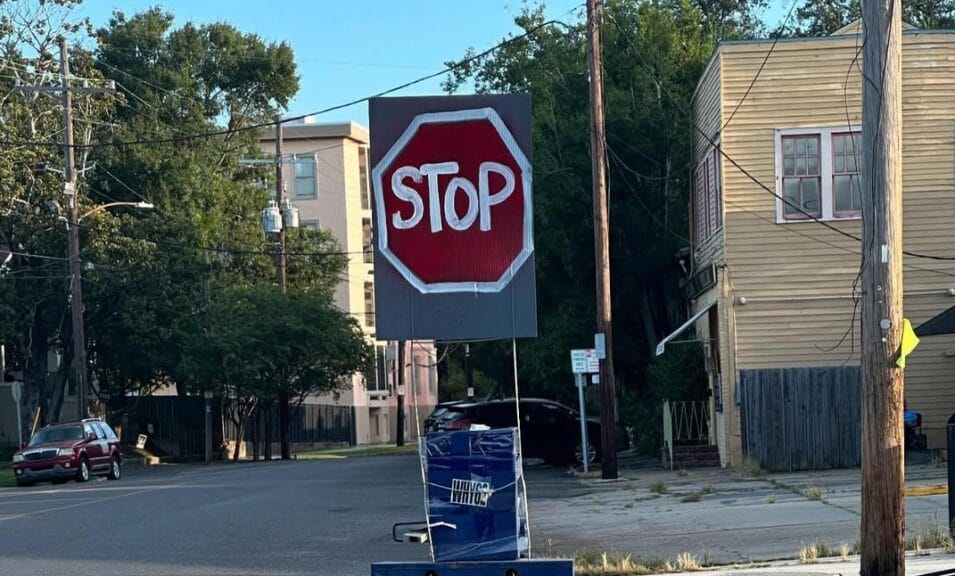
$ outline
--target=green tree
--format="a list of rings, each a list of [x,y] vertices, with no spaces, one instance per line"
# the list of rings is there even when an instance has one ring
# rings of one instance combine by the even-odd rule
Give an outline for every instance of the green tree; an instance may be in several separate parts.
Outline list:
[[[355,320],[335,308],[329,298],[303,293],[283,294],[271,288],[228,289],[216,295],[211,302],[206,326],[194,334],[191,342],[184,349],[192,386],[202,390],[214,390],[223,398],[227,416],[236,426],[240,439],[250,416],[260,403],[273,401],[283,389],[299,403],[308,395],[339,392],[351,386],[350,375],[373,362],[373,352]],[[238,457],[238,446],[232,457]]]
[[[24,371],[26,405],[41,408],[41,422],[57,421],[69,378],[72,359],[71,327],[69,322],[66,235],[62,221],[67,209],[62,176],[47,168],[61,168],[64,161],[58,143],[62,129],[62,112],[58,93],[32,91],[28,88],[57,86],[60,82],[57,37],[63,35],[75,40],[89,36],[88,23],[75,17],[74,10],[79,0],[59,0],[47,2],[0,2],[0,140],[20,143],[0,147],[0,247],[16,252],[0,269],[0,338],[7,346],[11,369]],[[110,120],[111,100],[104,96],[76,94],[74,101],[76,143],[89,144],[94,126]],[[103,81],[88,58],[78,53],[72,60],[72,73],[95,86]],[[78,196],[81,210],[89,208],[85,188],[81,186]],[[48,358],[59,357],[60,362],[53,375],[48,375]],[[88,167],[88,155],[80,151],[76,159],[79,168]],[[28,90],[15,89],[16,84]]]
[[[607,3],[602,31],[610,192],[612,281],[616,367],[622,389],[647,390],[646,369],[655,343],[683,317],[684,302],[679,285],[684,274],[675,255],[688,244],[687,211],[691,164],[691,124],[681,110],[688,110],[695,85],[720,33],[729,36],[727,18],[702,13],[693,2],[650,2],[619,0]],[[591,346],[595,316],[593,236],[589,142],[589,108],[584,25],[540,27],[545,20],[542,9],[528,9],[515,21],[525,30],[537,30],[483,59],[458,68],[446,85],[452,91],[470,81],[478,92],[528,91],[534,95],[533,117],[537,275],[538,283],[539,338],[519,343],[522,394],[546,395],[573,404],[575,395],[569,364],[569,349]],[[508,389],[512,382],[510,344],[492,343],[473,347],[476,366]],[[722,28],[705,23],[720,20]]]
[[[796,36],[821,36],[828,35],[861,18],[861,0],[810,0],[796,10],[796,23],[792,31]],[[955,0],[908,0],[902,3],[903,11],[903,21],[920,29],[949,29],[955,27]]]

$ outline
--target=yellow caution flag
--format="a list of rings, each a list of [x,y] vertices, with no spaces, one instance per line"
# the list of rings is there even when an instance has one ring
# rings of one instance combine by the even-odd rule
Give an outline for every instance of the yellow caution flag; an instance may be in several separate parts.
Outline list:
[[[908,319],[904,319],[899,354],[897,361],[897,366],[904,369],[906,365],[906,358],[918,345],[920,341],[913,328],[911,323]]]

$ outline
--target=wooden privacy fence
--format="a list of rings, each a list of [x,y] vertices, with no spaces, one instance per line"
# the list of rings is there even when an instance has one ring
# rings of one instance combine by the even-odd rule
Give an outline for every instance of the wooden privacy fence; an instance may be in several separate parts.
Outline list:
[[[746,370],[740,372],[740,402],[743,452],[765,469],[773,471],[788,471],[856,467],[861,464],[861,380],[859,366],[836,368],[809,368]]]

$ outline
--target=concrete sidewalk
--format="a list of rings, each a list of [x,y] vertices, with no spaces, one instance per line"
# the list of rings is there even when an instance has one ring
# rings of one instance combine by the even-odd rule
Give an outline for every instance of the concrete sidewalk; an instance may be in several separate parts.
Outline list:
[[[573,554],[585,551],[604,551],[648,559],[667,559],[688,551],[706,564],[728,564],[796,558],[804,545],[821,542],[836,552],[844,545],[852,549],[857,542],[860,529],[860,470],[845,470],[792,474],[775,474],[760,478],[741,477],[730,470],[714,469],[675,472],[651,469],[623,471],[625,478],[615,482],[576,479],[559,470],[531,470],[528,483],[532,536],[537,550],[549,554]],[[925,549],[933,546],[929,536],[938,536],[940,527],[947,524],[947,494],[938,494],[906,498],[906,519],[909,538],[922,533]],[[907,486],[925,486],[945,484],[945,469],[929,464],[907,469]]]
[[[783,576],[847,576],[859,574],[859,561],[856,556],[848,561],[822,561],[818,564],[804,565],[789,563],[779,563],[749,568],[738,568],[730,567],[716,570],[693,571],[694,576],[755,576],[760,575]],[[940,553],[936,553],[926,556],[906,556],[906,576],[918,576],[955,568],[955,555]]]

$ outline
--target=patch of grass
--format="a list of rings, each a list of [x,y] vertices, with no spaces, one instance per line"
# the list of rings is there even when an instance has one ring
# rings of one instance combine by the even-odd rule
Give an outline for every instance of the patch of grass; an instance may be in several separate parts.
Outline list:
[[[765,477],[766,473],[755,460],[747,457],[743,459],[743,461],[733,467],[734,469],[739,475],[753,478],[761,478]]]
[[[418,446],[414,442],[401,447],[391,446],[372,446],[364,448],[355,448],[328,450],[299,453],[295,455],[295,459],[305,460],[351,458],[377,456],[389,456],[394,455],[417,454],[418,450]]]
[[[803,490],[803,495],[805,495],[808,500],[813,501],[823,501],[823,491],[819,487],[811,485],[807,485]]]
[[[0,488],[8,487],[12,487],[16,485],[15,476],[12,467],[6,464],[0,464]]]
[[[766,500],[767,504],[774,504],[776,501],[776,495],[774,494],[769,494]]]
[[[631,556],[624,556],[614,553],[579,553],[575,562],[575,575],[580,576],[638,576],[652,574],[659,566],[649,566],[643,563],[633,560]]]
[[[659,560],[645,559],[635,559],[631,556],[611,553],[580,552],[577,556],[575,564],[575,575],[580,576],[640,576],[659,573],[680,573],[700,570],[706,563],[697,556],[688,552],[682,552],[674,559]]]
[[[927,549],[938,549],[955,550],[955,542],[946,529],[936,521],[924,527],[920,526],[917,530],[911,532],[906,535],[906,549],[915,553],[920,554]]]
[[[672,564],[668,559],[665,565],[666,570],[670,572],[687,572],[700,570],[702,567],[698,558],[694,555],[687,552],[681,552]]]
[[[633,508],[634,507],[634,503],[633,502],[629,502],[624,505],[624,508],[629,509]]]
[[[701,490],[701,494],[704,495],[708,495],[716,493],[716,490],[714,486],[710,485],[704,485],[702,489]]]
[[[684,495],[680,500],[681,502],[686,503],[693,503],[700,502],[703,494],[700,492],[694,492]]]
[[[655,482],[649,487],[650,491],[656,494],[663,494],[667,493],[667,487],[665,483],[661,481]]]
[[[850,556],[855,552],[851,548],[848,543],[843,542],[840,546],[840,557],[843,562],[848,561]]]
[[[819,551],[817,545],[814,543],[804,545],[799,551],[798,557],[801,564],[815,564],[819,558]]]
[[[685,469],[681,469],[677,471],[677,476],[680,477],[684,477],[688,476],[688,471]]]

